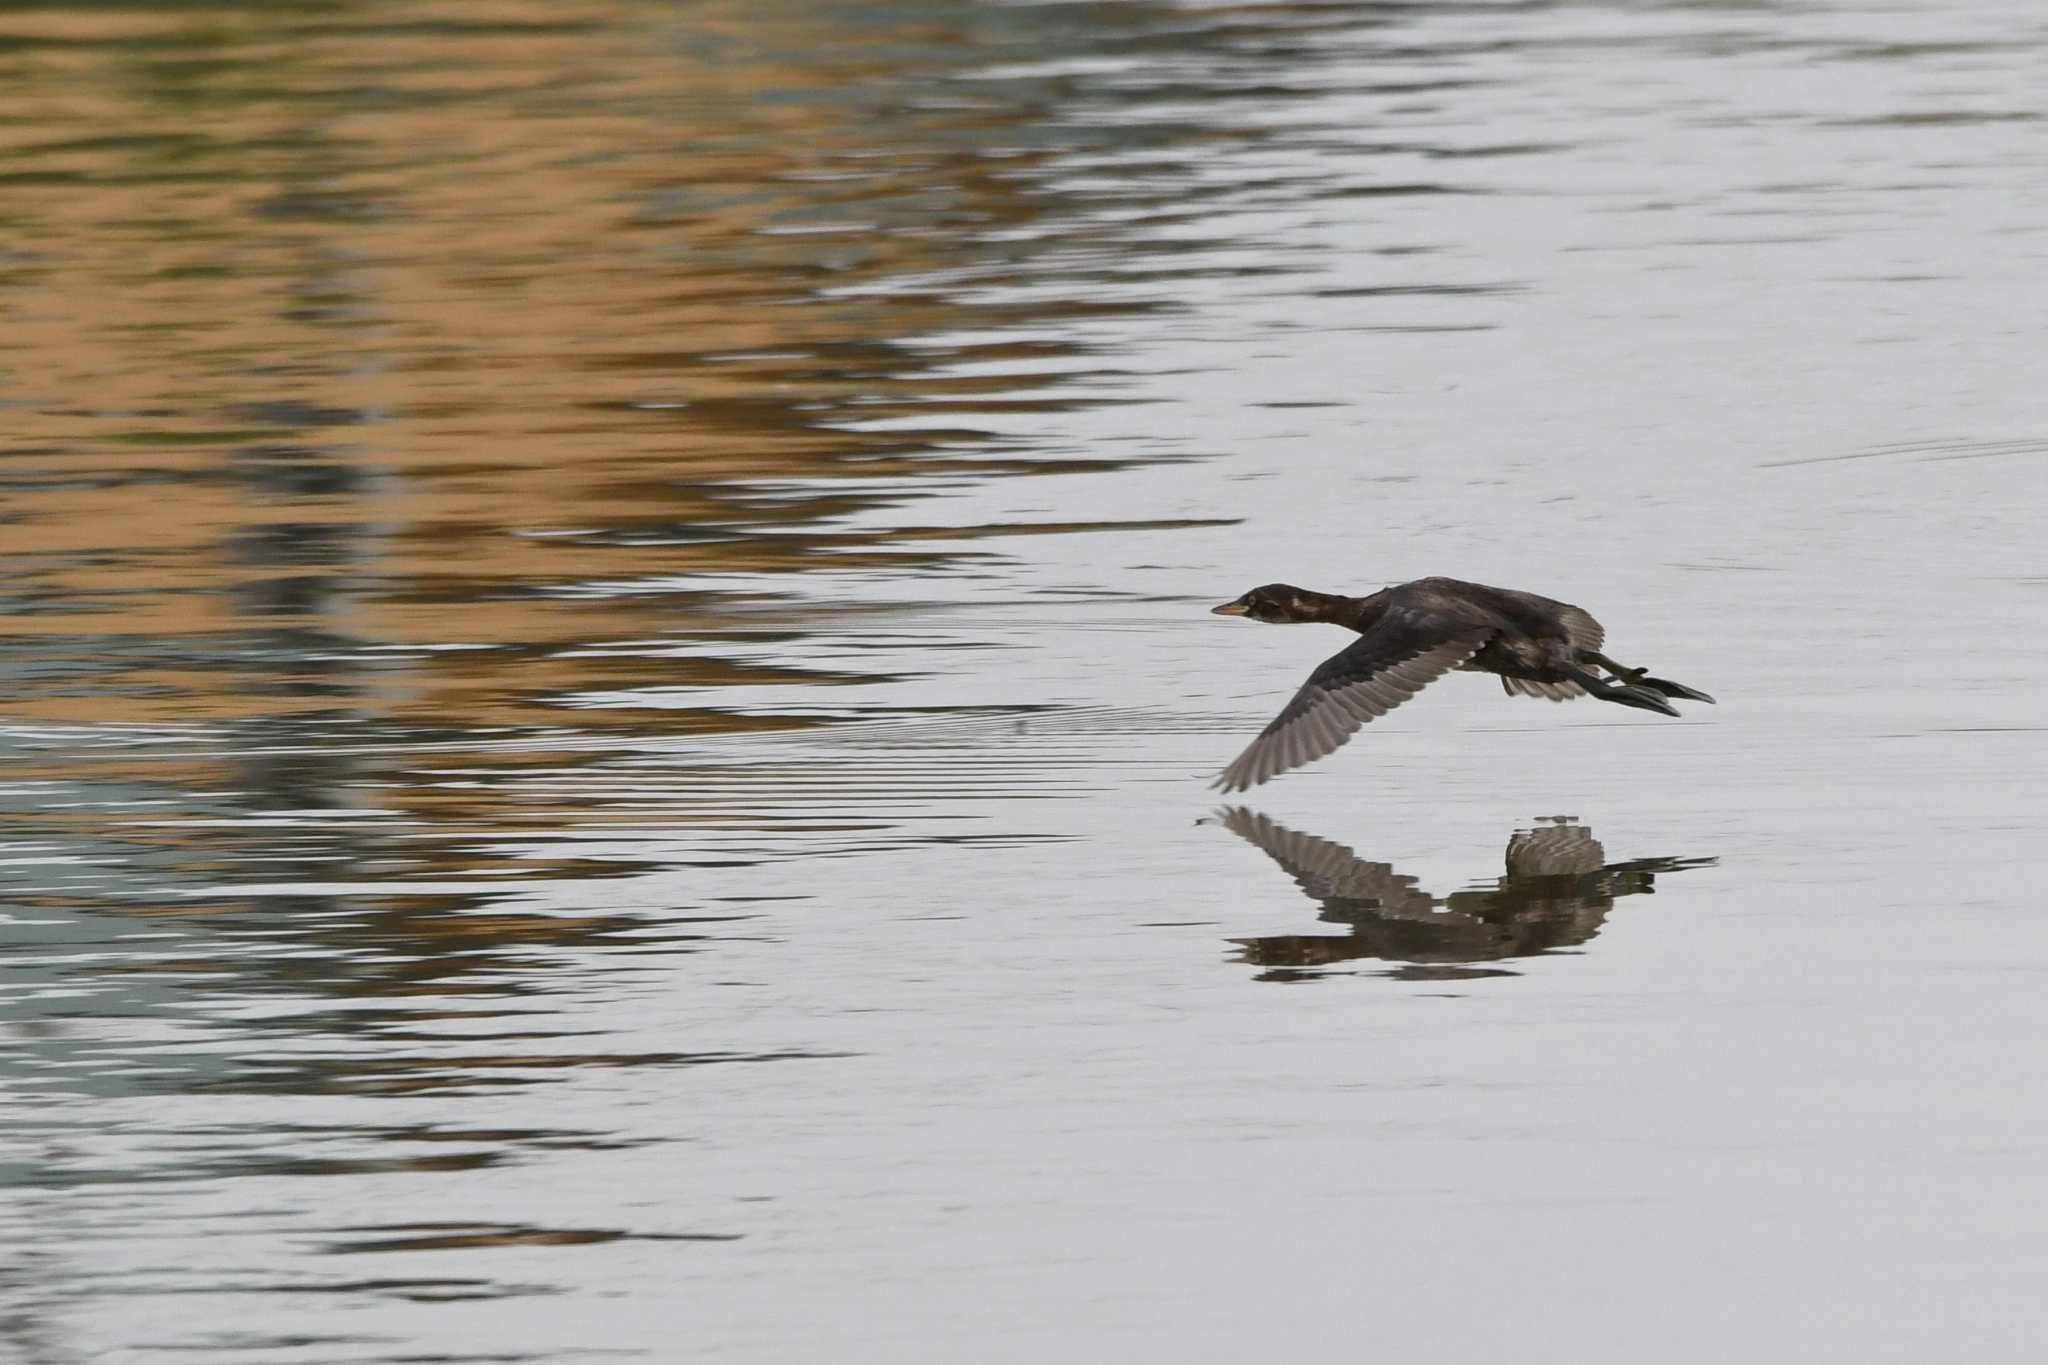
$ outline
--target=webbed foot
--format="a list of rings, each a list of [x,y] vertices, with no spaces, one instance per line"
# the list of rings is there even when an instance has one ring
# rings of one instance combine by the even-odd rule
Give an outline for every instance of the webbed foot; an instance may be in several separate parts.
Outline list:
[[[1676,717],[1680,714],[1663,695],[1647,686],[1640,686],[1630,682],[1612,682],[1582,670],[1572,669],[1567,674],[1591,695],[1599,699],[1642,709],[1657,711],[1668,716]]]
[[[1715,698],[1699,690],[1668,680],[1641,675],[1641,670],[1636,670],[1637,676],[1629,677],[1628,682],[1636,686],[1650,689],[1666,696],[1715,704]]]
[[[1659,712],[1676,718],[1681,714],[1663,695],[1647,686],[1628,685],[1616,688],[1613,692],[1604,695],[1602,699]]]

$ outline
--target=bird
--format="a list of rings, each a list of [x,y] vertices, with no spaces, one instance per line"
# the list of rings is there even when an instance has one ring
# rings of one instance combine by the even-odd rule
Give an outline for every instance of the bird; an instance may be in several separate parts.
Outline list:
[[[1264,584],[1212,609],[1212,613],[1276,624],[1326,622],[1357,631],[1360,638],[1319,665],[1281,711],[1211,785],[1226,792],[1241,791],[1332,753],[1366,722],[1384,715],[1449,670],[1490,672],[1500,677],[1506,693],[1565,701],[1582,695],[1677,717],[1671,698],[1713,703],[1705,692],[1618,664],[1601,652],[1605,633],[1597,619],[1579,607],[1540,595],[1443,577],[1425,577],[1358,598],[1319,592],[1283,583]]]

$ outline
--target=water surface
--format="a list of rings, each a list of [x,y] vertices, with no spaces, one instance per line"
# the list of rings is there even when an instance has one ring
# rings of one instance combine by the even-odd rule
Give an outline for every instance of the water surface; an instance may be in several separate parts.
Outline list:
[[[2047,397],[2034,371],[2048,233],[2038,86],[2048,21],[2018,0],[1808,4],[502,3],[441,9],[311,3],[0,9],[0,630],[0,858],[5,862],[0,1356],[69,1361],[1241,1360],[1255,1353],[1441,1361],[2030,1360],[2043,1331],[2040,1108],[2029,1087],[2048,951],[2037,886]],[[1219,813],[1202,787],[1340,637],[1216,620],[1205,607],[1269,579],[1355,591],[1430,572],[1510,584],[1588,605],[1620,654],[1719,695],[1678,722],[1587,702],[1557,708],[1453,676],[1321,763]]]

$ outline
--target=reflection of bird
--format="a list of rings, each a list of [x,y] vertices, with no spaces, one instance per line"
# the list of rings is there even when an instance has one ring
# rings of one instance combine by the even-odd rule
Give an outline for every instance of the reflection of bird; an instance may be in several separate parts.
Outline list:
[[[1583,609],[1537,595],[1445,578],[1424,578],[1357,599],[1279,584],[1261,586],[1212,611],[1272,623],[1328,622],[1359,631],[1361,638],[1317,667],[1281,712],[1214,784],[1226,791],[1242,790],[1335,751],[1363,724],[1393,709],[1443,673],[1454,669],[1495,673],[1508,692],[1562,701],[1581,695],[1676,716],[1668,697],[1712,702],[1708,694],[1616,664],[1600,652],[1605,630]]]
[[[1607,865],[1603,847],[1585,826],[1560,820],[1513,832],[1507,845],[1505,874],[1490,885],[1435,898],[1387,864],[1366,862],[1342,844],[1293,831],[1241,806],[1219,811],[1219,823],[1266,852],[1321,909],[1319,919],[1350,926],[1347,935],[1285,935],[1237,940],[1247,961],[1275,968],[1311,966],[1358,958],[1378,958],[1413,963],[1468,963],[1532,955],[1585,942],[1596,935],[1616,898],[1653,892],[1654,874],[1712,864],[1712,859],[1650,858]]]

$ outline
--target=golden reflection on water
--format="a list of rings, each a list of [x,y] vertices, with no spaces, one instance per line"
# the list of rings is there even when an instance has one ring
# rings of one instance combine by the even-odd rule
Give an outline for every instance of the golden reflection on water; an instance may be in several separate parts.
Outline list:
[[[955,551],[895,544],[916,527],[843,525],[850,516],[915,497],[919,483],[1115,466],[1012,448],[977,422],[1086,401],[1055,389],[1079,347],[1026,324],[1140,305],[1081,300],[994,303],[941,280],[1004,274],[1044,242],[1028,107],[945,97],[943,79],[969,48],[972,8],[924,23],[868,22],[854,5],[489,5],[423,13],[414,7],[17,13],[7,23],[26,55],[0,92],[0,164],[9,183],[11,249],[1,286],[10,435],[9,632],[48,663],[6,696],[17,720],[192,723],[327,713],[414,726],[560,723],[559,698],[589,688],[836,679],[729,660],[636,653],[616,641],[716,638],[727,623],[713,575],[938,566]],[[709,712],[661,717],[663,730],[755,723]],[[583,707],[578,726],[639,723]]]
[[[689,774],[624,797],[594,738],[802,729],[812,720],[712,704],[733,685],[833,689],[886,675],[774,660],[763,645],[826,614],[790,606],[805,571],[940,573],[997,535],[1087,530],[1086,522],[931,531],[908,509],[928,486],[1115,469],[1126,461],[1010,441],[1000,425],[1113,397],[1067,382],[1090,364],[1067,322],[1153,307],[1148,297],[1007,289],[1032,254],[1117,240],[1041,187],[1032,172],[1054,152],[1036,87],[953,84],[1019,21],[966,6],[880,21],[866,5],[622,3],[8,11],[0,123],[8,250],[0,263],[9,542],[0,592],[11,656],[0,693],[12,731],[8,822],[40,857],[18,886],[21,906],[186,926],[208,943],[86,970],[370,996],[517,994],[546,963],[573,953],[690,951],[673,915],[567,913],[508,898],[642,871],[657,854],[508,848],[513,833],[735,819],[732,807],[664,800]],[[304,1085],[398,1085],[390,1059],[352,1054],[284,1071]],[[1086,18],[1069,42],[1157,19],[1144,7]],[[433,1085],[497,1067],[471,1055]]]
[[[1191,21],[1177,8],[766,3],[517,3],[150,7],[0,13],[0,401],[6,414],[0,818],[11,841],[12,983],[31,1015],[12,1071],[38,1093],[453,1097],[553,1084],[581,1072],[831,1057],[811,1045],[582,1039],[570,1002],[618,999],[657,962],[759,940],[757,890],[723,885],[650,904],[642,875],[870,851],[897,837],[938,847],[1013,847],[1054,836],[977,828],[977,808],[1066,788],[1074,722],[1004,741],[1010,710],[969,708],[962,734],[857,702],[901,657],[989,647],[973,630],[920,615],[935,579],[988,574],[1009,537],[1201,528],[1215,519],[1084,520],[1068,500],[1027,522],[920,515],[927,494],[1044,475],[1079,479],[1185,453],[1137,442],[1105,450],[1060,440],[1060,414],[1133,400],[1101,329],[1171,309],[1197,217],[1181,199],[1209,140],[1257,133],[1173,117],[1073,119],[1087,82],[1061,67],[1120,46],[1165,58],[1260,34],[1264,18]],[[321,1155],[267,1114],[245,1131],[288,1148],[262,1170],[412,1169],[377,1123],[339,1126],[347,1157]],[[1052,172],[1092,150],[1155,147],[1163,159],[1092,180]],[[880,624],[891,649],[805,655],[807,634]],[[819,701],[758,708],[726,699],[765,686]],[[692,743],[744,732],[758,748],[723,757]],[[1190,717],[1105,716],[1081,725],[1187,726]],[[823,573],[859,587],[823,597],[806,585]]]

